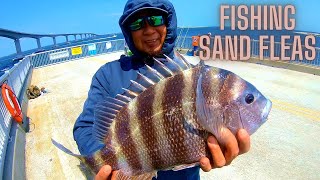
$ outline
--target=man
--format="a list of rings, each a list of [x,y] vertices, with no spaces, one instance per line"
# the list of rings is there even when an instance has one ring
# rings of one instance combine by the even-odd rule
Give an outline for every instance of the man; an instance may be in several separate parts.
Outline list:
[[[163,54],[173,57],[173,53],[174,43],[177,35],[176,31],[177,27],[176,16],[173,5],[168,0],[156,0],[152,1],[148,0],[129,0],[124,8],[124,12],[119,21],[119,23],[129,48],[132,51],[133,55],[129,57],[123,57],[116,61],[106,64],[99,69],[93,77],[87,100],[84,105],[83,111],[76,121],[74,128],[74,136],[81,154],[89,154],[105,146],[95,141],[92,132],[92,128],[94,121],[94,106],[101,100],[109,96],[114,97],[118,94],[123,94],[122,88],[127,87],[131,84],[130,80],[135,80],[137,77],[137,72],[141,72],[145,71],[145,64],[153,65],[153,57]],[[213,159],[210,160],[204,156],[200,161],[200,166],[205,171],[209,171],[213,168],[230,164],[233,159],[240,153],[248,152],[250,145],[250,141],[248,133],[244,130],[240,130],[236,137],[226,128],[224,136],[224,143],[220,146],[216,139],[211,135],[208,139],[208,146],[212,155]],[[199,179],[199,166],[178,171],[158,171],[158,179]],[[106,179],[111,176],[112,171],[109,165],[102,167],[96,176],[96,179]]]
[[[196,35],[198,36],[192,36],[192,41],[193,51],[193,55],[196,56],[197,56],[198,51],[199,47],[200,35]]]

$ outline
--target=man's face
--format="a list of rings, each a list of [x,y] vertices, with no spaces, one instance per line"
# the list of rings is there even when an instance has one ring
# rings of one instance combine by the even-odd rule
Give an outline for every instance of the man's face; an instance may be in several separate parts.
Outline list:
[[[135,47],[140,51],[152,56],[160,53],[167,33],[167,29],[165,24],[156,27],[152,26],[148,23],[146,19],[144,19],[144,26],[140,29],[135,31],[131,31],[132,38],[134,42]],[[139,18],[149,16],[158,15],[160,15],[156,13],[143,11],[144,12],[140,12],[133,17],[132,20],[134,21],[138,19]]]

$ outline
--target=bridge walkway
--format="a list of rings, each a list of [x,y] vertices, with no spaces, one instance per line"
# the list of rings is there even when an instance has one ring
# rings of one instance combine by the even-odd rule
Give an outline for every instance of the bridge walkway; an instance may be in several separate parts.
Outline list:
[[[268,120],[251,138],[252,143],[251,150],[246,154],[240,156],[230,165],[220,169],[216,169],[208,173],[201,172],[201,179],[320,179],[319,167],[320,159],[320,76],[271,67],[250,63],[236,62],[220,60],[221,61],[208,61],[208,64],[230,70],[252,83],[264,94],[272,100],[273,107]],[[35,99],[29,101],[28,115],[34,124],[31,128],[32,132],[27,133],[26,162],[27,179],[86,179],[92,176],[82,167],[77,159],[66,154],[59,150],[51,144],[51,137],[63,144],[74,152],[78,152],[77,147],[72,135],[72,130],[75,120],[82,110],[83,103],[86,99],[92,76],[100,66],[109,61],[117,59],[122,53],[113,53],[49,66],[34,70],[31,84],[45,87],[49,92]],[[198,58],[187,56],[188,61],[197,64]]]

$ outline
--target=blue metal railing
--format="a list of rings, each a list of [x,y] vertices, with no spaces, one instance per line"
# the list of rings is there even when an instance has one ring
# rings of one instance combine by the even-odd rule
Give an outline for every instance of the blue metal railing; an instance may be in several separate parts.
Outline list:
[[[90,56],[120,51],[124,50],[124,39],[118,39],[120,40],[102,41],[104,42],[93,43],[70,47],[49,51],[44,52],[27,56],[18,63],[12,68],[0,77],[0,84],[6,82],[13,90],[15,94],[19,97],[23,93],[23,86],[28,76],[29,71],[33,68],[37,68],[45,66],[64,62]],[[4,163],[6,155],[7,146],[11,138],[9,135],[12,124],[12,120],[11,116],[9,112],[6,108],[4,104],[2,96],[0,94],[0,179],[4,178],[3,177]],[[72,50],[79,50],[81,47],[81,55],[78,51],[76,54],[78,55],[73,55]],[[95,46],[95,52],[89,50],[89,46]]]
[[[303,56],[302,54],[302,60],[299,60],[299,58],[297,55],[294,59],[296,60],[292,60],[285,61],[284,59],[284,62],[294,63],[298,64],[297,63],[314,66],[320,66],[320,49],[319,47],[315,47],[315,58],[312,60],[307,60],[304,55],[304,52],[308,50],[303,46],[302,47]],[[251,56],[252,58],[256,58],[262,60],[270,60],[270,52],[269,50],[265,50],[263,53],[263,58],[260,58],[259,51],[260,51],[259,47],[259,41],[257,40],[251,40]],[[275,42],[274,45],[274,56],[279,57],[281,61],[281,45],[279,42]],[[290,46],[290,49],[285,52],[285,56],[290,58],[291,59],[292,49],[292,44],[288,44],[288,43],[285,45]],[[263,44],[266,46],[270,46],[270,42],[267,41]]]
[[[9,85],[17,96],[17,98],[20,93],[22,93],[21,90],[30,68],[32,68],[31,62],[29,57],[26,57],[18,63],[13,66],[15,67],[12,68],[2,76],[0,78],[0,84],[4,83],[5,82]],[[5,156],[7,147],[7,144],[10,138],[9,135],[10,130],[12,122],[12,119],[10,114],[8,110],[6,109],[2,96],[0,96],[0,180],[1,178],[3,173]]]
[[[320,47],[316,47],[315,50],[315,56],[314,60],[306,60],[304,54],[302,60],[298,60],[298,56],[295,57],[295,60],[285,61],[283,62],[293,63],[297,64],[298,63],[312,66],[316,66],[319,67],[320,65]],[[257,40],[251,39],[251,58],[254,58],[262,60],[270,60],[270,51],[266,49],[263,53],[263,59],[260,59],[259,50],[260,52],[259,45],[259,41]],[[185,49],[189,50],[193,49],[192,42],[192,37],[179,37],[180,40],[176,43],[176,47],[180,49]],[[274,56],[278,57],[282,57],[280,55],[281,46],[279,42],[275,42],[275,52]],[[292,53],[292,48],[291,48],[285,52],[286,57],[290,57]],[[263,43],[265,46],[269,46],[270,48],[270,42],[267,41]],[[303,50],[303,52],[306,50],[304,46],[302,46]],[[222,39],[223,48],[224,46],[224,39]],[[292,46],[292,44],[291,44],[287,44],[285,45]],[[212,36],[211,43],[213,39],[213,37]],[[185,38],[182,41],[181,38]],[[212,47],[212,42],[211,44],[211,49]]]
[[[85,44],[77,46],[73,46],[65,48],[57,49],[40,53],[36,54],[30,55],[31,62],[35,68],[59,63],[72,60],[95,55],[108,53],[118,51],[124,50],[124,39],[120,39],[116,40],[104,41],[101,42]],[[95,50],[93,50],[89,51],[89,47],[93,47],[91,46],[95,47]],[[81,51],[81,54],[80,52],[74,53],[75,50]]]

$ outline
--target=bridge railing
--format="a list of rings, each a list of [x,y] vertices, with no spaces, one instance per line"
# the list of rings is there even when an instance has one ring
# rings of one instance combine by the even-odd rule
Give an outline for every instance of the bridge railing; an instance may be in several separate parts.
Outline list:
[[[293,58],[291,58],[291,57],[293,50],[293,44],[287,43],[286,42],[286,46],[290,47],[289,49],[285,51],[285,56],[295,60],[282,60],[285,62],[293,63],[298,64],[302,64],[314,66],[320,66],[320,49],[319,47],[315,47],[315,58],[312,60],[307,60],[305,57],[305,56],[304,52],[308,52],[305,46],[302,45],[302,52],[303,52],[301,60],[300,60],[298,55],[297,55]],[[254,58],[262,60],[271,60],[271,55],[269,50],[265,50],[263,53],[263,55],[261,59],[259,54],[260,49],[259,40],[256,40],[252,39],[251,42],[251,57]],[[279,42],[275,42],[274,45],[274,57],[280,57],[280,61],[281,59],[281,43]],[[269,41],[265,41],[264,44],[264,46],[266,46],[270,47],[270,43]]]
[[[108,53],[124,50],[124,39],[117,40],[114,40],[92,43],[69,47],[40,53],[27,56],[16,64],[8,71],[0,77],[0,84],[7,83],[13,90],[17,97],[19,97],[19,102],[22,108],[23,114],[26,115],[27,109],[26,89],[29,85],[32,69],[73,60],[79,59],[85,57]],[[20,125],[14,122],[9,112],[5,106],[2,96],[0,94],[0,179],[5,179],[10,177],[19,176],[12,179],[25,179],[23,174],[24,170],[24,152],[25,134]],[[18,153],[20,157],[13,158]],[[15,147],[19,146],[19,150]],[[14,166],[16,169],[10,168]],[[16,172],[21,170],[22,172]]]
[[[32,67],[31,62],[29,57],[26,57],[18,63],[14,65],[15,66],[8,71],[4,74],[4,75],[0,77],[0,84],[5,83],[6,83],[10,86],[18,98],[20,96],[19,95],[23,93],[22,90],[23,85],[28,76],[29,72],[31,68]],[[9,135],[12,123],[12,119],[10,114],[8,110],[6,109],[2,96],[0,96],[0,180],[2,177],[4,167],[4,163],[6,155],[7,146],[8,142],[13,140],[13,137],[10,137]],[[20,101],[21,105],[22,101]],[[25,113],[27,112],[22,112]]]
[[[72,60],[81,58],[91,56],[124,50],[124,44],[125,40],[123,39],[119,39],[117,40],[113,40],[91,43],[85,44],[58,49],[43,52],[31,55],[30,56],[31,61],[32,65],[36,68],[40,67],[59,63]]]
[[[314,60],[309,60],[305,59],[305,57],[303,54],[303,59],[301,60],[298,59],[298,56],[295,57],[295,60],[290,60],[286,61],[282,61],[285,62],[297,64],[301,64],[319,67],[320,65],[320,47],[315,47],[315,56]],[[251,53],[251,58],[259,59],[262,60],[270,60],[270,51],[266,49],[263,53],[263,58],[261,59],[260,58],[259,40],[257,40],[251,39],[251,50],[250,55]],[[179,37],[180,40],[176,44],[176,48],[182,49],[193,50],[192,41],[192,37]],[[274,56],[278,57],[282,57],[280,56],[281,50],[281,46],[280,42],[275,42],[274,47]],[[292,49],[292,44],[287,43],[286,45],[291,47],[290,48],[290,49],[285,52],[287,58],[292,54],[293,47]],[[264,45],[270,47],[270,42],[266,41],[265,40]],[[211,50],[213,45],[212,43],[213,41],[213,37],[212,36],[211,43],[211,48],[210,46]],[[302,45],[303,52],[307,49],[303,46]],[[224,46],[224,39],[222,39],[223,48]],[[183,40],[180,39],[186,38]]]

